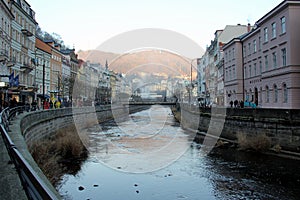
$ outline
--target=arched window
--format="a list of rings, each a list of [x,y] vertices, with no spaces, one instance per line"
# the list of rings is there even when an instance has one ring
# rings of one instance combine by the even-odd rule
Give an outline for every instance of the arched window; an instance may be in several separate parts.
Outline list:
[[[269,87],[267,86],[265,87],[266,93],[266,101],[268,104],[269,100]]]
[[[278,101],[278,88],[276,84],[275,83],[273,87],[274,89],[274,102],[277,103]]]
[[[283,102],[286,103],[288,102],[288,91],[287,86],[284,82],[283,85]]]

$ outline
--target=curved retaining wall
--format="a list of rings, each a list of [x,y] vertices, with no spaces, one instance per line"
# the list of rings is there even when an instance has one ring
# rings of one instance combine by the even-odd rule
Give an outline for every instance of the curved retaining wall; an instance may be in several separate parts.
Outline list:
[[[114,109],[113,114],[109,105],[104,107],[89,107],[73,108],[55,109],[51,110],[34,112],[27,115],[23,117],[20,123],[21,131],[22,135],[24,136],[25,140],[28,145],[35,141],[48,137],[52,136],[56,131],[65,127],[71,124],[76,123],[76,127],[85,127],[92,124],[97,124],[97,123],[112,119],[114,116],[119,118],[128,114],[129,110],[128,106],[119,107]],[[147,108],[146,106],[134,106],[130,108],[130,112],[135,112]]]
[[[128,112],[136,112],[149,107],[147,106],[133,106],[129,109],[128,105],[126,106],[122,106],[115,108],[113,113],[110,106],[98,107],[65,108],[61,109],[55,109],[42,111],[30,112],[25,112],[19,115],[11,122],[9,135],[16,146],[23,156],[41,179],[43,179],[48,188],[54,192],[57,195],[58,199],[60,195],[58,193],[45,176],[41,170],[37,165],[28,150],[27,144],[28,146],[33,142],[44,139],[44,138],[53,136],[56,131],[69,125],[74,123],[74,119],[78,126],[84,127],[88,125],[94,124],[112,119],[114,116],[119,118],[127,116]]]

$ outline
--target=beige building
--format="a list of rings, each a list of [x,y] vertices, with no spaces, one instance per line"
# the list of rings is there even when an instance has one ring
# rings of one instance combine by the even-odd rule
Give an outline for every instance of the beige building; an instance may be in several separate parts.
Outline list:
[[[299,53],[300,47],[299,37],[300,33],[300,0],[295,0],[291,1],[285,0],[257,21],[253,30],[247,34],[238,38],[232,40],[223,47],[224,51],[227,55],[224,62],[225,72],[224,80],[225,84],[225,96],[226,106],[232,100],[241,100],[253,102],[259,107],[276,108],[300,108],[300,71],[299,67],[300,61]]]

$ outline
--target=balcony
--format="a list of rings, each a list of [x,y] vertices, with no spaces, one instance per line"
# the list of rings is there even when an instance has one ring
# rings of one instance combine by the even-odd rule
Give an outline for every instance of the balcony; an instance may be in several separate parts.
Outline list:
[[[16,63],[16,57],[12,57],[7,63],[6,65],[7,67],[11,67],[15,65]]]
[[[24,28],[20,30],[22,31],[21,32],[26,36],[29,37],[33,36],[33,32],[32,34],[28,29]]]
[[[23,63],[23,64],[20,68],[21,71],[25,73],[30,73],[33,69],[33,67],[28,63]]]
[[[0,62],[8,60],[8,51],[4,49],[0,49]]]

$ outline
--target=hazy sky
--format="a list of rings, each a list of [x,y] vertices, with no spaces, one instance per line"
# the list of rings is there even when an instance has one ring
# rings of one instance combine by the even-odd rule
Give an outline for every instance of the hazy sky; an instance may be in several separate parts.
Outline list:
[[[27,0],[36,14],[36,19],[42,29],[50,33],[58,33],[63,39],[66,45],[72,46],[74,45],[77,51],[81,49],[83,50],[94,49],[108,39],[118,34],[136,29],[145,28],[160,28],[175,31],[184,35],[195,41],[199,45],[204,48],[208,45],[213,38],[215,30],[222,29],[227,25],[246,24],[249,22],[253,24],[283,0],[211,0],[207,1],[199,0],[104,0],[53,0],[49,1],[39,0]]]

